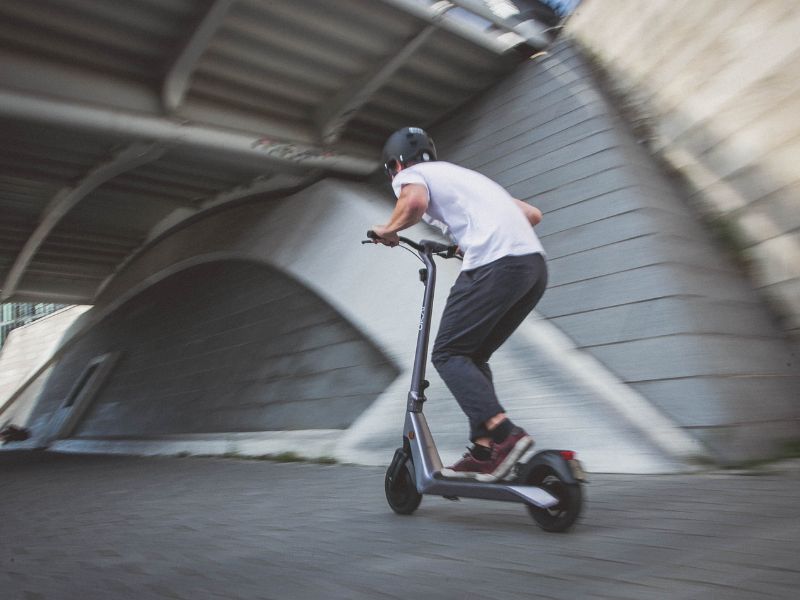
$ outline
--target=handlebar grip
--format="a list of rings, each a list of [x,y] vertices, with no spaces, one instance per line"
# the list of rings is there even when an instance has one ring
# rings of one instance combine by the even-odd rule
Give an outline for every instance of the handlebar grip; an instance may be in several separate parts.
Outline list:
[[[384,238],[380,236],[373,230],[367,230],[367,237],[374,243],[382,243],[389,246],[397,246],[399,243],[393,243],[389,242]],[[415,246],[414,242],[411,242],[405,238],[400,237],[400,241],[408,243],[410,242],[412,246]]]
[[[372,230],[368,230],[366,235],[368,239],[366,240],[362,240],[361,244],[375,244],[380,239],[378,235]]]

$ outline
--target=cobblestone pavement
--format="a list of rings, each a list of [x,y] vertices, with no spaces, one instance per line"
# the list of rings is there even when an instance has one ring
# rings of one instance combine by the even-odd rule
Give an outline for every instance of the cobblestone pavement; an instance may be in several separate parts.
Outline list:
[[[183,599],[459,599],[514,598],[729,599],[796,598],[800,584],[800,474],[797,469],[756,476],[713,474],[677,476],[595,476],[587,489],[588,505],[584,516],[569,534],[548,534],[537,528],[521,505],[469,500],[456,503],[427,497],[413,517],[398,517],[388,509],[383,494],[383,470],[378,468],[210,458],[147,458],[7,453],[0,453],[0,596],[3,600],[176,598]]]

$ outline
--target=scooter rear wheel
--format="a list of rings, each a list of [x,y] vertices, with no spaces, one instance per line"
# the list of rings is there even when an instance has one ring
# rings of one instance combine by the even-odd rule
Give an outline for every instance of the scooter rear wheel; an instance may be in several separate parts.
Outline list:
[[[394,480],[390,480],[391,468],[387,470],[385,478],[385,490],[387,501],[392,510],[398,514],[405,515],[412,514],[418,507],[421,501],[422,496],[417,490],[407,462],[400,469]]]
[[[541,465],[531,471],[525,479],[525,484],[540,487],[558,499],[558,504],[549,508],[542,508],[531,506],[527,506],[530,515],[543,530],[550,532],[565,532],[573,525],[581,512],[583,498],[580,483],[571,483],[564,481],[554,469],[545,465]]]

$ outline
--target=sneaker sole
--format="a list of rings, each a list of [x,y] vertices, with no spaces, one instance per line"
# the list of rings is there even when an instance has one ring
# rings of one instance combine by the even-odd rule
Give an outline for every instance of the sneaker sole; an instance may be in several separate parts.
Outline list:
[[[533,445],[534,441],[529,435],[520,439],[509,453],[504,460],[491,475],[495,480],[500,479],[509,473],[520,457]]]
[[[466,472],[456,471],[445,468],[438,472],[442,477],[450,479],[466,479],[481,482],[488,482],[495,481],[499,478],[494,474],[488,473]]]
[[[501,464],[491,473],[463,472],[445,468],[438,472],[442,477],[456,479],[466,479],[481,482],[491,482],[499,480],[509,473],[517,461],[534,443],[533,439],[529,436],[520,439]]]

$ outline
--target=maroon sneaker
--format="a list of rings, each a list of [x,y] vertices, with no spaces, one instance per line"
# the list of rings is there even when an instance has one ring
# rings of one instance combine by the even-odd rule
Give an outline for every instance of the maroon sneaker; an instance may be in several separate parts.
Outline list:
[[[492,457],[490,460],[491,466],[489,472],[494,479],[500,479],[509,473],[514,465],[519,459],[533,444],[533,439],[522,428],[515,426],[505,440],[501,442],[492,444]]]
[[[441,475],[448,478],[463,478],[474,479],[480,481],[491,481],[495,480],[495,476],[491,474],[495,466],[492,459],[486,460],[480,460],[474,457],[470,451],[467,451],[460,460],[448,467],[444,468],[440,471]]]

